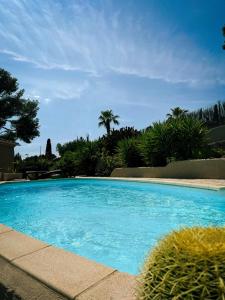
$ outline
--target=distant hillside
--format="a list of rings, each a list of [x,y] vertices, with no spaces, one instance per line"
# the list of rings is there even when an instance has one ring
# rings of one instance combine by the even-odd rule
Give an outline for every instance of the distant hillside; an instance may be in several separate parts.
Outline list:
[[[202,108],[196,111],[189,113],[189,115],[197,118],[200,120],[202,120],[207,126],[209,128],[217,127],[221,125],[225,125],[225,101],[221,102],[219,101],[218,103],[214,105],[207,108]]]
[[[210,129],[209,134],[210,144],[216,144],[214,143],[218,144],[225,145],[225,125],[224,125]]]

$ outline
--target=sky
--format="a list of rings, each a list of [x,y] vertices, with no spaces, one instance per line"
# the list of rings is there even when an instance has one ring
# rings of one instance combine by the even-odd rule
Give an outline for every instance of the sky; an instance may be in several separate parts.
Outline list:
[[[25,89],[25,97],[39,100],[40,137],[33,140],[31,144],[22,144],[16,148],[23,156],[44,153],[47,139],[51,138],[54,152],[57,143],[63,143],[88,134],[92,140],[105,133],[104,129],[98,127],[98,116],[102,110],[111,109],[120,116],[120,126],[133,126],[139,129],[149,126],[152,122],[163,120],[171,108],[178,106],[190,110],[209,106],[220,100],[225,100],[225,52],[222,48],[223,41],[222,28],[225,24],[225,0],[79,0],[0,0],[0,67],[5,69],[18,79],[21,88]]]

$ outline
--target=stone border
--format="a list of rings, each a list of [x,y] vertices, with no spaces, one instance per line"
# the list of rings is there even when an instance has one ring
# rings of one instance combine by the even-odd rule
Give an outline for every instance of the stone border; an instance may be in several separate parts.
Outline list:
[[[225,180],[209,179],[185,179],[163,178],[151,178],[121,177],[90,177],[78,176],[75,178],[82,179],[90,179],[111,180],[123,181],[132,182],[136,182],[149,183],[158,184],[171,185],[183,187],[196,188],[212,190],[218,191],[221,190],[225,190]]]
[[[9,292],[16,299],[47,299],[51,300],[55,299],[60,300],[68,299],[85,300],[135,300],[136,277],[116,270],[67,251],[63,250],[30,237],[12,229],[0,223],[0,286],[5,296]]]
[[[117,180],[130,182],[137,182],[148,183],[161,184],[178,186],[182,187],[197,188],[212,190],[218,191],[221,190],[225,190],[225,179],[186,179],[164,178],[149,178],[127,177],[100,177],[94,176],[96,177],[86,176],[78,176],[74,177],[68,178],[51,179],[45,179],[35,180],[31,182],[38,182],[42,181],[44,182],[48,180],[50,181],[54,181],[68,179],[89,179],[110,180]],[[32,181],[30,180],[17,180],[13,181],[0,181],[0,184],[6,184],[21,183],[30,182]]]

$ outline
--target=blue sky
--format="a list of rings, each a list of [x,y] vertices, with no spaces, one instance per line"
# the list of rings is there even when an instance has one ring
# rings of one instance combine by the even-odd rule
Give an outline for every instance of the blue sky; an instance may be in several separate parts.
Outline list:
[[[38,154],[41,146],[43,152],[47,138],[51,138],[54,147],[59,142],[63,143],[79,136],[89,134],[91,138],[96,138],[105,132],[97,126],[100,110],[111,109],[120,116],[120,126],[134,126],[142,129],[155,121],[162,120],[171,107],[179,106],[190,110],[210,105],[219,100],[225,100],[225,53],[222,49],[223,40],[221,29],[225,22],[225,0],[217,0],[97,0],[0,0],[0,66],[11,72],[20,81],[20,86],[26,90],[26,96],[41,101],[39,114],[41,135],[30,144],[16,148],[23,154]]]

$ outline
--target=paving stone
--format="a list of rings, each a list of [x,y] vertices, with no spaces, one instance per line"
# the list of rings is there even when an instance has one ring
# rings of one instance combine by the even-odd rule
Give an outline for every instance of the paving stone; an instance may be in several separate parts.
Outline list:
[[[115,272],[114,273],[103,280],[96,285],[87,290],[75,298],[77,300],[135,300],[136,298],[136,287],[137,283],[135,278],[136,277],[125,273]]]
[[[11,228],[6,226],[2,224],[0,224],[0,234],[3,233],[13,230]]]
[[[17,266],[26,272],[27,272],[51,288],[72,299],[77,295],[110,274],[116,270],[102,265],[95,262],[69,252],[51,246],[34,253],[15,260],[12,262]]]
[[[19,257],[30,253],[41,249],[47,246],[47,244],[40,241],[32,238],[19,232],[13,231],[10,231],[0,234],[0,255],[8,260],[12,260]]]
[[[57,293],[51,290],[47,287],[19,269],[11,264],[11,263],[0,257],[0,299],[28,300],[64,300],[68,299]]]

